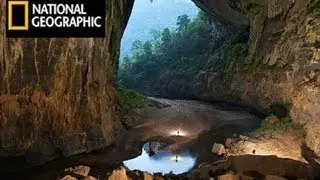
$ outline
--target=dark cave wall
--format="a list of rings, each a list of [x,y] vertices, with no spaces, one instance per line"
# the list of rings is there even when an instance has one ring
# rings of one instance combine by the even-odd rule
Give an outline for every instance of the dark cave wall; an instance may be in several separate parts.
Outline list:
[[[226,74],[214,72],[209,70],[200,72],[193,81],[195,96],[205,99],[228,101],[251,106],[261,111],[266,112],[275,104],[279,104],[287,106],[292,120],[297,124],[303,125],[306,131],[306,144],[320,156],[320,140],[318,139],[320,130],[320,49],[317,43],[320,39],[320,0],[298,0],[294,1],[288,0],[229,0],[221,2],[215,1],[195,0],[193,1],[201,7],[205,7],[205,11],[211,11],[212,17],[220,19],[223,22],[231,22],[234,26],[239,28],[247,23],[250,27],[250,35],[248,43],[249,47],[247,56],[243,62],[239,65],[239,70],[233,76],[233,80],[226,82]],[[214,57],[221,58],[216,61],[226,61],[225,56],[226,51],[216,51]],[[219,7],[220,3],[224,4]]]
[[[134,1],[130,0],[109,0],[105,2],[107,7],[106,16],[106,38],[6,38],[5,31],[5,25],[6,1],[2,1],[0,12],[1,21],[0,32],[0,79],[0,157],[24,155],[30,163],[41,163],[62,155],[67,156],[106,147],[112,143],[116,134],[122,129],[116,109],[115,75],[117,68],[121,37],[128,21]]]

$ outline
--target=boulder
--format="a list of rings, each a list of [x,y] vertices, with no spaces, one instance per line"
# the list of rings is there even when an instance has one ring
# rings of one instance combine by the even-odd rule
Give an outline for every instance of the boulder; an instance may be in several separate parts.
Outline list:
[[[238,137],[242,140],[247,141],[249,140],[249,137],[241,135]]]
[[[307,129],[306,134],[306,145],[311,149],[319,156],[320,156],[320,139],[319,141],[320,133],[320,121],[313,121],[315,122],[310,122],[308,126],[305,128]]]
[[[88,176],[88,175],[90,171],[90,167],[86,166],[78,166],[74,168],[74,173],[79,175],[86,176],[84,177]]]
[[[92,176],[88,176],[83,179],[84,180],[96,180],[98,179]]]
[[[150,174],[146,172],[143,173],[144,179],[145,180],[153,180],[153,176]]]
[[[219,176],[217,179],[220,180],[240,180],[240,179],[239,175],[226,174],[226,175]]]
[[[256,178],[251,176],[245,175],[241,175],[240,178],[242,180],[255,180]]]
[[[233,142],[234,142],[234,140],[230,138],[229,138],[225,141],[225,145],[228,149],[229,148],[231,147]]]
[[[280,122],[280,120],[277,116],[273,115],[268,117],[265,119],[265,123],[266,122],[269,124],[274,124],[278,122]]]
[[[126,173],[126,169],[124,167],[120,167],[122,168],[113,171],[112,174],[108,179],[109,180],[127,180],[129,179]]]
[[[164,180],[164,178],[160,176],[154,176],[154,180]]]
[[[226,154],[226,150],[224,146],[225,145],[215,143],[212,148],[212,152],[216,154],[221,155]]]
[[[77,166],[73,168],[67,168],[63,171],[67,172],[71,172],[75,174],[80,175],[85,177],[88,176],[88,175],[90,171],[90,167],[86,166],[85,166],[79,165],[81,166]]]
[[[76,180],[78,179],[69,175],[67,175],[62,178],[59,180]]]
[[[287,179],[277,176],[271,175],[267,175],[265,178],[265,180],[287,180]]]

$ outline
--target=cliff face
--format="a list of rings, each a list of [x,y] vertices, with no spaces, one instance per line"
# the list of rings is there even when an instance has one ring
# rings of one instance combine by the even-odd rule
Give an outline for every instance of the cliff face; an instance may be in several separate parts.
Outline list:
[[[248,21],[246,16],[246,12],[242,11],[241,6],[244,2],[237,0],[227,0],[223,1],[213,0],[192,0],[195,4],[213,18],[223,24],[228,23],[226,24],[230,23],[235,26],[239,27],[248,25]],[[263,1],[265,0],[261,0],[259,1]]]
[[[295,1],[287,0],[263,0],[259,1],[245,0],[230,0],[223,2],[227,5],[236,12],[234,16],[221,14],[222,10],[216,7],[212,9],[214,17],[222,17],[225,21],[232,22],[237,20],[233,17],[241,13],[245,18],[250,26],[250,38],[249,42],[248,55],[238,67],[231,81],[226,82],[226,78],[225,74],[207,71],[199,73],[194,82],[194,90],[196,95],[203,98],[210,98],[218,100],[226,100],[251,105],[263,111],[267,111],[273,104],[289,104],[290,114],[295,123],[305,125],[306,131],[306,142],[308,146],[320,155],[320,141],[319,139],[320,125],[320,49],[319,45],[320,39],[320,0],[299,0]],[[215,2],[209,1],[199,1],[195,0],[200,7],[205,6],[209,7]],[[221,51],[216,54],[222,55]]]
[[[5,23],[6,1],[1,1],[0,15],[1,19],[0,24],[0,130],[0,156],[24,156],[29,163],[40,163],[61,155],[68,156],[83,152],[87,152],[107,146],[114,140],[114,136],[121,128],[116,109],[116,98],[114,84],[120,45],[120,40],[133,6],[133,0],[107,0],[106,38],[50,38],[33,39],[15,38],[6,38],[5,31]]]

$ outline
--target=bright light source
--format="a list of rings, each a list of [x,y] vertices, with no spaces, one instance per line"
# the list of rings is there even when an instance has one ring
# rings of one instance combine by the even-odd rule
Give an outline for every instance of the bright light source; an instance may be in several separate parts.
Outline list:
[[[170,132],[170,135],[175,136],[186,136],[186,132],[181,130],[174,130]]]
[[[171,158],[170,159],[174,161],[182,161],[184,159],[180,156],[176,155],[175,156],[171,156]]]

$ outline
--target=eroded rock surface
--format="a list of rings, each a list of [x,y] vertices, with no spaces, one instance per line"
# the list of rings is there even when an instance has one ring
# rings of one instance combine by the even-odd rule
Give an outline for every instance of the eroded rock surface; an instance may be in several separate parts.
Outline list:
[[[62,178],[59,180],[76,180],[78,179],[69,175],[67,175]]]
[[[245,21],[238,20],[238,18],[247,19],[247,23],[250,27],[250,33],[248,55],[238,68],[231,81],[223,74],[210,69],[199,72],[193,82],[194,86],[194,94],[204,99],[225,100],[241,104],[246,104],[254,107],[266,113],[274,104],[287,104],[290,110],[289,114],[296,124],[306,125],[307,141],[307,145],[319,154],[318,125],[320,121],[320,69],[317,65],[320,61],[320,50],[318,44],[320,37],[320,1],[304,0],[291,1],[287,0],[261,0],[257,1],[245,0],[229,0],[221,2],[215,1],[203,1],[193,0],[201,7],[206,7],[206,11],[213,11],[216,18],[222,17],[222,19],[232,23],[237,20],[241,24],[246,24]],[[217,59],[219,62],[224,61],[224,57],[225,51],[219,50],[212,57]],[[245,14],[245,18],[241,14]]]
[[[212,148],[212,152],[218,155],[222,155],[227,153],[226,152],[224,145],[215,143]]]
[[[240,138],[232,138],[232,143],[227,150],[229,156],[250,155],[264,155],[266,156],[275,155],[282,158],[286,158],[296,160],[296,161],[307,162],[304,158],[301,146],[303,145],[303,137],[300,131],[295,132],[293,129],[292,131],[274,132],[269,132],[257,133],[245,140]]]
[[[119,52],[120,40],[130,14],[133,4],[133,0],[107,0],[106,38],[50,38],[36,38],[32,39],[22,38],[7,38],[5,33],[6,21],[6,1],[1,1],[0,8],[0,115],[0,157],[15,156],[25,156],[27,162],[39,164],[62,155],[67,156],[90,151],[104,147],[112,143],[115,135],[121,128],[116,109],[116,98],[114,84]]]
[[[235,0],[228,0],[224,1],[214,0],[193,0],[193,2],[197,5],[203,10],[214,18],[218,20],[222,23],[231,23],[237,26],[241,26],[248,25],[248,19],[246,18],[246,14],[240,10],[241,6],[240,2]]]

